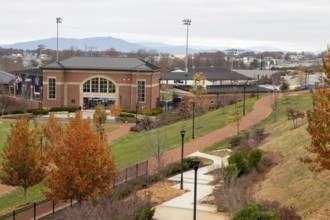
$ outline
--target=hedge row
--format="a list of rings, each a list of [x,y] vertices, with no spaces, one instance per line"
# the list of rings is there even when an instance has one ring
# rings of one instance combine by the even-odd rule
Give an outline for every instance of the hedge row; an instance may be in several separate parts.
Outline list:
[[[138,110],[138,114],[150,116],[161,114],[163,110],[159,108],[154,108],[156,109],[146,110]],[[136,114],[136,110],[127,109],[123,109],[125,110],[122,110],[122,112],[134,114]]]

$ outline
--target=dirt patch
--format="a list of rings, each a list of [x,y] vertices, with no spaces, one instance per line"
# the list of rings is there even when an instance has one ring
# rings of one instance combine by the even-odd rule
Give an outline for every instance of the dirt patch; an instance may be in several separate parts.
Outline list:
[[[267,173],[269,172],[282,161],[284,157],[283,156],[281,152],[265,151],[267,152],[263,152],[263,154],[261,164],[261,168],[258,172],[258,175],[255,183],[253,184],[256,184],[264,180]]]
[[[182,190],[173,188],[173,186],[178,183],[177,182],[169,181],[165,181],[154,184],[148,188],[141,190],[138,191],[138,196],[143,196],[150,195],[151,197],[151,202],[152,206],[155,206],[174,198],[183,194],[189,190]]]
[[[210,154],[215,156],[224,157],[229,156],[231,154],[231,150],[227,149],[223,149],[221,150],[217,150],[210,152]]]

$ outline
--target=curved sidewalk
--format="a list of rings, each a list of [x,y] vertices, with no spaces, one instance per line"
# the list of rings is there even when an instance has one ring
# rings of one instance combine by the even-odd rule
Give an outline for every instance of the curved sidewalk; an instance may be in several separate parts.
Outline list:
[[[212,193],[214,186],[209,184],[214,179],[213,175],[207,173],[219,168],[227,163],[227,157],[220,157],[207,154],[199,152],[196,152],[188,156],[196,157],[195,156],[211,159],[215,162],[213,164],[205,167],[199,168],[197,172],[197,192],[196,199],[197,203],[196,208],[196,219],[219,220],[224,220],[229,218],[216,212],[216,208],[217,207],[199,203],[199,199],[200,200],[206,197]],[[194,181],[195,171],[191,170],[183,174],[183,188],[189,191],[180,196],[163,203],[163,204],[156,206],[156,210],[154,218],[158,220],[172,220],[193,219],[194,192]],[[176,175],[176,176],[169,178],[169,180],[181,182],[181,174]],[[181,184],[179,183],[174,186],[174,188],[179,189]]]

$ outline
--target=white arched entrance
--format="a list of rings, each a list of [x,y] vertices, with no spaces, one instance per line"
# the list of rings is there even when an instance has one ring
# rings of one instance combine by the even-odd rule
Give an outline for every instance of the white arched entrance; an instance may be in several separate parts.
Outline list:
[[[115,83],[110,79],[106,77],[102,76],[94,76],[84,81],[82,85],[82,97],[83,109],[93,109],[99,103],[101,103],[104,107],[108,107],[110,105],[115,103],[117,98],[116,91],[118,91],[118,89]]]

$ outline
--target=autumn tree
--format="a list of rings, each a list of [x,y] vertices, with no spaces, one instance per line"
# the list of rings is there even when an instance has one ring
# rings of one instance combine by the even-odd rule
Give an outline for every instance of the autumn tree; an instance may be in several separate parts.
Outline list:
[[[114,117],[119,117],[121,113],[122,109],[120,105],[118,104],[112,104],[114,105],[110,105],[109,110],[110,108],[111,115],[116,116]]]
[[[46,159],[46,153],[42,145],[42,132],[39,126],[35,122],[30,130],[29,126],[29,122],[27,118],[23,118],[11,127],[10,133],[4,146],[4,151],[1,156],[3,160],[0,178],[3,184],[20,187],[23,189],[24,199],[24,205],[27,201],[27,189],[40,182],[45,177]]]
[[[183,97],[182,97],[180,105],[178,109],[178,114],[184,118],[185,119],[190,117],[191,108],[191,104],[192,100],[190,97],[186,96],[185,96]]]
[[[198,72],[197,74],[196,72],[192,78],[193,80],[192,86],[191,84],[190,92],[194,94],[193,102],[195,103],[195,111],[197,114],[197,116],[199,116],[203,113],[207,111],[209,107],[209,100],[207,96],[206,95],[207,92],[206,87],[206,78],[203,74],[203,72]],[[199,123],[200,125],[200,120]]]
[[[94,126],[101,126],[99,125],[104,124],[107,118],[106,112],[102,107],[101,103],[98,103],[96,107],[95,106],[95,111],[93,115]]]
[[[330,52],[329,47],[326,56],[323,60],[323,69],[325,73],[325,76],[322,80],[325,86],[320,86],[311,91],[313,100],[313,110],[307,111],[307,115],[308,125],[307,130],[311,137],[311,145],[306,147],[307,151],[313,154],[312,156],[309,155],[302,159],[302,160],[310,165],[309,169],[316,172],[320,172],[324,170],[330,170],[330,130],[330,92],[329,88],[330,82]]]
[[[62,200],[75,199],[80,202],[88,198],[92,198],[101,193],[106,193],[110,192],[110,182],[115,179],[116,173],[116,169],[109,148],[106,143],[106,138],[92,129],[89,121],[82,121],[82,112],[77,112],[75,118],[69,118],[65,128],[64,133],[61,140],[49,147],[49,156],[51,163],[45,183],[49,188],[51,192],[45,192],[46,197],[51,199],[56,202]]]

